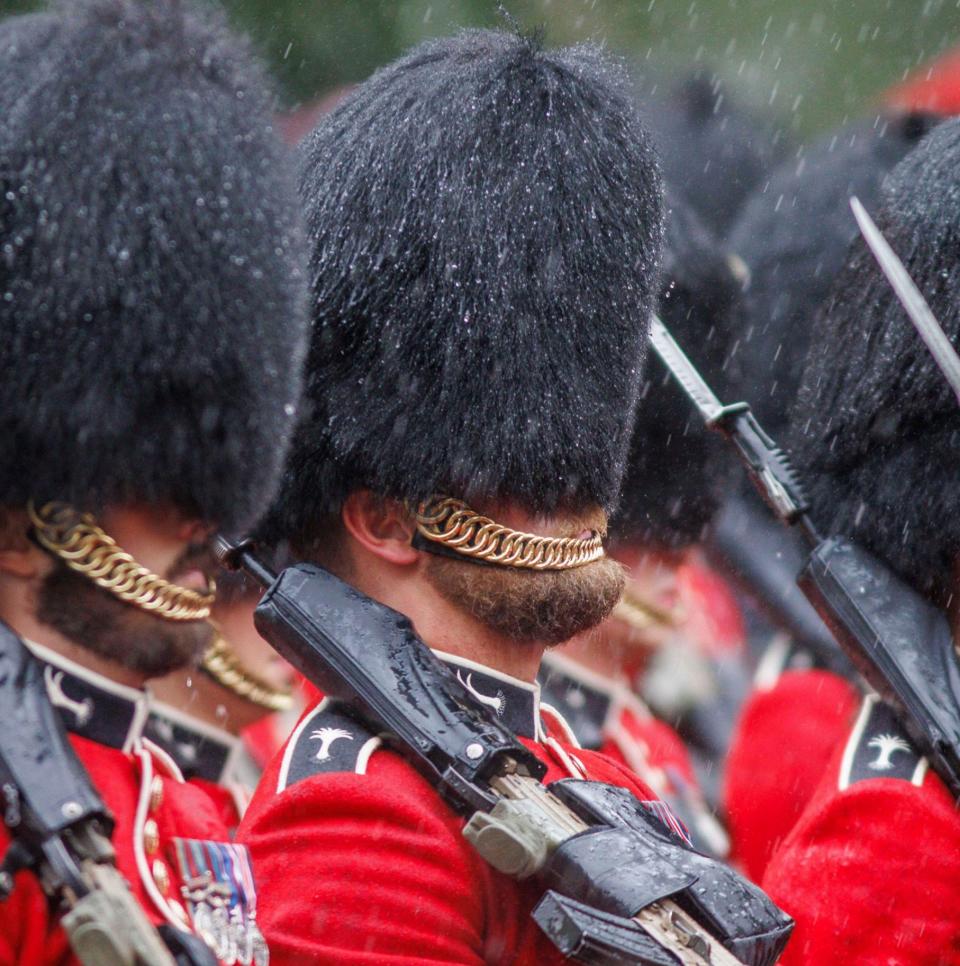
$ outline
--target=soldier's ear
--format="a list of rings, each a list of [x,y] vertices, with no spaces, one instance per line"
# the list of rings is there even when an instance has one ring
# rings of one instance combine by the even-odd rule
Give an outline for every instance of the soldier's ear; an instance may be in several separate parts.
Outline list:
[[[0,508],[0,574],[26,579],[30,579],[39,576],[47,559],[43,551],[29,539],[29,522],[26,513],[22,511]]]
[[[408,510],[400,501],[384,498],[367,490],[352,492],[344,502],[341,512],[343,524],[348,534],[366,550],[385,561],[402,566],[415,564],[419,558],[419,553],[412,545],[415,528],[414,520]]]

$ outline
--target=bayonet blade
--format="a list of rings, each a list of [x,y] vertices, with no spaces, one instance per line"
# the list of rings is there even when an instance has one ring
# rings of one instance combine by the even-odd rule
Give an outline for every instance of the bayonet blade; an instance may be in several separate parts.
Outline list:
[[[850,204],[863,237],[911,321],[960,402],[960,358],[900,259],[891,247],[867,211],[856,197],[851,197]]]
[[[724,411],[724,407],[661,321],[658,316],[653,315],[650,330],[650,343],[662,361],[700,412],[707,424],[712,424]]]

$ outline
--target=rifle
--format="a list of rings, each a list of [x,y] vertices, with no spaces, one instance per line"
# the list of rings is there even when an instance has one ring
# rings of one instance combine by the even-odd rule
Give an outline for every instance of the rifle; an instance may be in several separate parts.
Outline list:
[[[773,906],[763,893],[722,864],[697,853],[627,791],[600,783],[566,779],[543,786],[544,767],[487,708],[472,701],[452,673],[425,646],[406,617],[374,601],[318,566],[297,563],[276,576],[254,556],[250,542],[236,543],[220,535],[214,548],[222,565],[242,570],[267,589],[254,615],[258,632],[288,661],[324,693],[343,702],[425,776],[454,810],[467,819],[463,834],[495,870],[520,879],[536,876],[546,892],[532,914],[540,927],[563,953],[577,962],[705,966],[763,965],[775,962],[791,931],[792,921]]]
[[[14,875],[24,868],[33,871],[54,908],[62,912],[61,921],[73,951],[84,966],[217,966],[212,953],[198,938],[153,927],[116,866],[112,843],[113,819],[69,743],[61,718],[48,700],[39,663],[13,631],[0,622],[0,717],[11,727],[12,739],[0,742],[0,792],[4,805],[3,820],[12,840],[0,865],[0,899],[8,898],[14,887]]]
[[[809,653],[817,665],[846,678],[852,677],[854,669],[829,630],[795,582],[804,564],[804,547],[797,535],[779,526],[758,502],[748,494],[736,494],[724,503],[712,525],[707,549],[709,554],[759,606],[773,623],[787,632],[795,643]]]
[[[960,799],[960,667],[946,616],[899,579],[879,561],[844,537],[822,539],[812,519],[803,490],[786,454],[765,434],[745,402],[722,405],[660,320],[654,316],[651,329],[651,346],[704,418],[706,425],[725,436],[737,451],[754,485],[783,524],[798,528],[812,550],[797,582],[849,659],[871,688],[898,710],[904,728],[952,793]]]

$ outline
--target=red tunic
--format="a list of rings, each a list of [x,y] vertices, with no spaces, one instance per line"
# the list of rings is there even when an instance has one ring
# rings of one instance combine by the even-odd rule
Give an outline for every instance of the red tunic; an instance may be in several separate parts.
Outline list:
[[[771,855],[797,821],[822,779],[832,755],[848,734],[859,698],[855,688],[841,677],[826,671],[809,670],[784,672],[774,682],[757,688],[744,705],[732,740],[726,764],[724,803],[732,844],[732,859],[756,882],[760,883]]]
[[[44,663],[47,692],[71,733],[70,740],[93,783],[115,819],[113,841],[118,867],[153,924],[167,923],[185,931],[195,931],[196,915],[212,911],[202,899],[195,903],[182,893],[186,878],[225,857],[236,866],[238,875],[250,876],[245,851],[226,844],[227,832],[209,797],[201,789],[185,782],[170,757],[140,736],[149,706],[145,693],[118,685],[32,643],[31,648]],[[32,873],[21,872],[11,897],[0,905],[0,963],[27,966],[76,963],[57,917],[49,913],[47,900]],[[248,912],[255,918],[255,894],[251,880],[235,883],[243,895],[244,908],[237,907],[233,939],[249,927]],[[231,933],[217,925],[223,962],[234,962],[238,959],[228,947]],[[10,843],[5,830],[0,826],[0,850]]]
[[[796,931],[781,962],[787,964],[857,963],[890,966],[946,966],[960,962],[960,814],[944,785],[915,751],[892,712],[874,697],[867,698],[846,746],[841,743],[824,780],[795,827],[770,862],[763,884],[773,900],[796,919]]]
[[[520,883],[491,869],[461,834],[463,822],[401,756],[383,748],[335,705],[322,703],[302,720],[282,756],[270,763],[237,834],[252,851],[261,893],[259,922],[269,942],[273,964],[343,963],[360,964],[442,963],[457,964],[504,963],[543,964],[564,962],[529,916],[543,892],[533,883]],[[616,763],[545,735],[532,717],[531,728],[540,734],[520,739],[548,766],[547,782],[572,775],[626,786],[644,801],[654,799],[652,792]],[[536,689],[468,662],[457,661],[462,681],[518,732],[526,715],[536,715]],[[522,692],[524,688],[534,697],[525,706]]]

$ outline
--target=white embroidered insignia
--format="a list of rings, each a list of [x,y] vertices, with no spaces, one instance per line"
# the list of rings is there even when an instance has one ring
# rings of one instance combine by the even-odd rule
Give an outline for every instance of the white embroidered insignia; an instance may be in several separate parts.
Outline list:
[[[490,707],[494,709],[498,716],[503,714],[504,706],[504,696],[502,690],[498,691],[497,695],[493,697],[484,695],[478,692],[472,684],[472,672],[467,674],[466,680],[463,678],[459,669],[456,671],[456,677],[463,687],[469,692],[482,704]]]
[[[873,770],[882,771],[891,770],[894,766],[891,758],[897,751],[912,752],[910,745],[900,737],[888,734],[881,734],[870,739],[867,746],[878,750],[877,758],[873,761],[869,762],[868,767]]]
[[[336,728],[322,728],[313,731],[310,736],[311,740],[318,740],[322,742],[320,748],[315,756],[315,761],[325,761],[330,759],[330,748],[334,742],[340,739],[346,739],[352,741],[354,736],[349,732],[345,730]]]
[[[44,668],[44,679],[49,699],[55,707],[63,708],[74,713],[76,727],[82,727],[88,722],[94,711],[94,704],[91,698],[87,697],[80,701],[72,700],[63,690],[62,683],[64,676],[64,671],[54,672],[53,668],[49,665]]]

